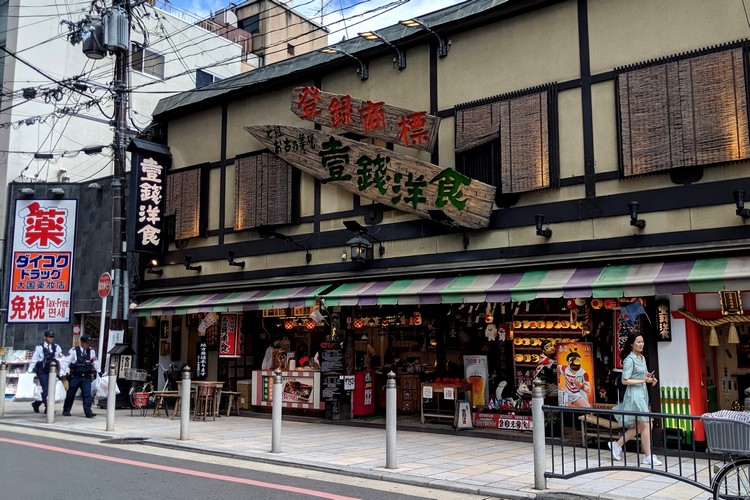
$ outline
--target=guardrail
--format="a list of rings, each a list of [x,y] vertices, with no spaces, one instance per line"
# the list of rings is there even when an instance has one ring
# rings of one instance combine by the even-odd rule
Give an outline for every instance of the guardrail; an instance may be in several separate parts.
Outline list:
[[[715,472],[731,459],[727,455],[708,453],[703,443],[697,443],[694,439],[696,425],[703,425],[699,416],[651,412],[647,413],[615,410],[547,405],[540,404],[544,397],[543,390],[534,386],[534,399],[538,404],[533,416],[534,426],[544,426],[544,432],[535,432],[535,473],[543,471],[544,481],[535,480],[535,488],[546,489],[546,478],[569,479],[580,475],[605,471],[625,470],[654,474],[684,482],[711,493]],[[624,416],[647,417],[654,423],[650,437],[651,453],[659,457],[661,465],[643,465],[642,443],[638,437],[623,446],[622,461],[616,461],[608,445],[609,442],[617,440],[625,429],[617,422],[616,416],[624,420]],[[536,452],[538,434],[544,441],[543,454]]]

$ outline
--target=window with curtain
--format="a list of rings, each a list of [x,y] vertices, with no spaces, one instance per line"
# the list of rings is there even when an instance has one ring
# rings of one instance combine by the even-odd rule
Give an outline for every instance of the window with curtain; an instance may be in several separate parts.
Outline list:
[[[194,169],[189,171],[172,173],[167,178],[167,194],[165,216],[175,216],[175,240],[182,240],[200,236],[200,204],[201,194],[200,169]]]
[[[164,72],[165,60],[164,56],[152,50],[148,49],[137,43],[133,43],[131,49],[131,65],[132,69],[152,76],[160,79],[164,79]]]
[[[616,70],[617,110],[621,149],[620,162],[621,175],[625,177],[669,170],[676,168],[715,164],[748,159],[750,155],[750,141],[748,137],[747,84],[745,76],[745,54],[742,47],[723,47],[710,53],[692,54],[676,59]]]
[[[240,230],[256,228],[262,226],[270,226],[290,224],[294,215],[298,213],[297,203],[293,194],[298,183],[294,179],[294,170],[289,164],[272,153],[267,152],[256,155],[238,159],[236,163],[235,188],[235,215],[234,230]]]
[[[457,106],[455,112],[455,138],[456,164],[459,171],[477,180],[496,186],[501,194],[520,193],[557,186],[559,182],[559,164],[557,148],[556,85],[548,85],[543,87],[482,100]]]

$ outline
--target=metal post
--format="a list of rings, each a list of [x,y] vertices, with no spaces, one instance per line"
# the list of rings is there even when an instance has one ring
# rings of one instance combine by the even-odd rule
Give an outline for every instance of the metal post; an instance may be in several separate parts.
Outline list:
[[[116,367],[114,363],[109,365],[108,374],[108,382],[107,405],[106,428],[107,431],[114,431],[114,427],[116,403]]]
[[[191,403],[190,395],[191,393],[191,370],[189,366],[185,366],[182,371],[182,384],[180,392],[181,409],[180,420],[180,440],[189,440],[189,427]]]
[[[127,85],[130,60],[129,50],[119,50],[115,52],[114,75],[114,114],[113,123],[114,127],[112,197],[112,287],[113,295],[110,320],[110,331],[122,331],[127,335],[127,304],[121,303],[121,299],[125,297],[124,289],[127,285],[124,281],[126,266],[126,252],[124,248],[124,232],[126,228],[126,219],[124,195],[125,172],[127,159],[126,152],[128,136],[127,120],[128,112],[128,92]],[[112,5],[124,9],[128,19],[128,34],[130,31],[130,2],[123,0],[113,0]]]
[[[5,395],[6,387],[7,365],[3,359],[0,363],[0,417],[5,417]]]
[[[533,387],[532,392],[532,415],[533,437],[534,469],[534,488],[540,490],[546,489],[546,479],[544,475],[546,469],[545,428],[544,430],[545,421],[543,408],[546,383],[536,377],[532,382]]]
[[[54,423],[56,391],[57,374],[58,362],[54,359],[50,365],[47,393],[46,411],[47,423],[50,424]]]
[[[282,388],[281,369],[277,368],[274,372],[273,400],[272,401],[272,453],[281,453],[282,403]]]
[[[387,374],[386,395],[386,468],[391,469],[397,468],[397,453],[396,449],[397,417],[396,374],[392,371]]]

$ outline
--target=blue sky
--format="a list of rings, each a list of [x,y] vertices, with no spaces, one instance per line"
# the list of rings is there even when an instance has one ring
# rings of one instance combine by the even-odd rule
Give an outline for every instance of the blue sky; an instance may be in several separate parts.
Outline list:
[[[376,29],[395,24],[400,20],[416,17],[459,3],[465,0],[292,0],[292,6],[298,11],[317,22],[321,23],[321,7],[324,7],[322,22],[331,32],[329,43],[336,43],[342,39],[356,37],[358,32]],[[229,5],[229,0],[168,0],[172,5],[182,10],[202,16],[206,16]],[[241,0],[235,0],[234,4],[241,4]]]

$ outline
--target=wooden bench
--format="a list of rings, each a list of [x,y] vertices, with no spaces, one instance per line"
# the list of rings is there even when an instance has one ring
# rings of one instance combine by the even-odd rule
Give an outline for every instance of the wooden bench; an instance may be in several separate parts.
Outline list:
[[[603,416],[591,414],[586,414],[578,417],[578,420],[582,422],[581,430],[582,438],[582,445],[585,447],[590,439],[598,438],[600,439],[603,437],[608,440],[612,438],[618,439],[623,426],[610,416]],[[593,405],[593,408],[600,409],[611,409],[616,405],[610,404],[597,403]]]
[[[155,399],[155,404],[153,412],[153,416],[159,416],[160,410],[162,407],[165,412],[167,417],[169,417],[168,400],[179,400],[179,391],[154,391]]]

